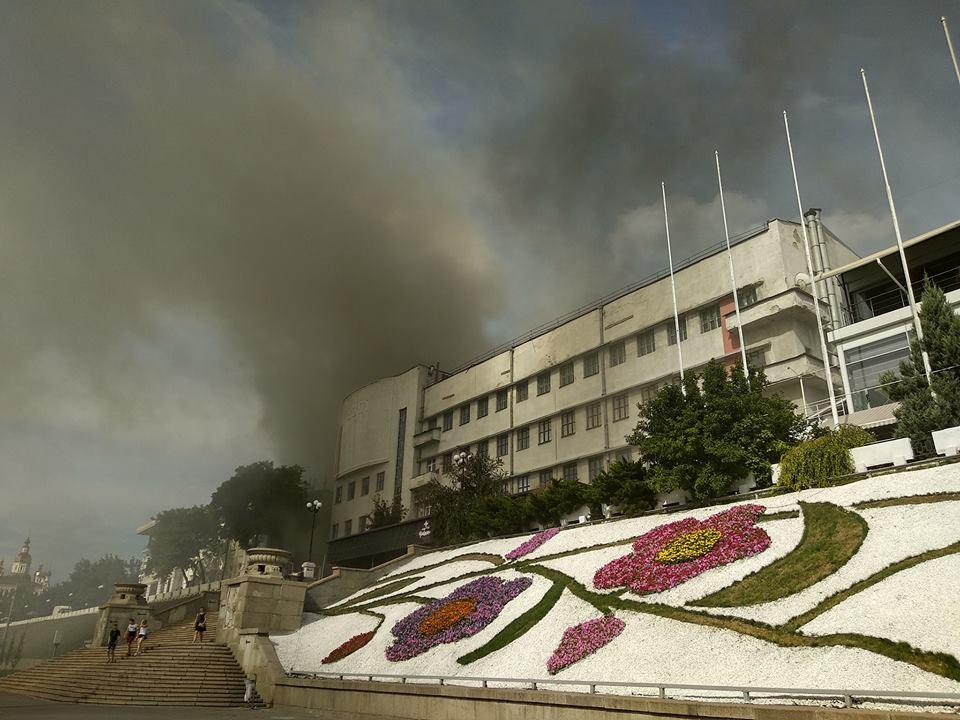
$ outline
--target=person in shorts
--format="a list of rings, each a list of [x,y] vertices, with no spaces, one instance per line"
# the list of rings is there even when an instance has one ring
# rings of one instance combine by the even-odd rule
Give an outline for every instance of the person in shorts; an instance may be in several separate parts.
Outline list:
[[[110,663],[116,662],[116,648],[121,636],[121,631],[119,630],[117,622],[113,622],[109,634],[107,649],[107,662]]]
[[[148,624],[146,619],[141,621],[137,634],[138,639],[137,642],[137,647],[135,655],[139,656],[143,650],[143,645],[149,633]]]
[[[201,608],[201,609],[196,616],[194,628],[193,643],[199,641],[202,645],[203,639],[203,635],[206,630],[206,608]]]
[[[126,635],[125,639],[127,646],[127,657],[131,656],[132,652],[133,644],[137,637],[138,627],[136,620],[134,618],[130,618],[126,630]]]

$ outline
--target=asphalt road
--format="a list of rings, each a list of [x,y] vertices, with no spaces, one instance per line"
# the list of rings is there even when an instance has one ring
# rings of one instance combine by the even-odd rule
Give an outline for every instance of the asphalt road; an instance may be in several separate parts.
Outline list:
[[[0,693],[0,717],[4,720],[95,720],[232,720],[238,718],[262,720],[303,720],[310,718],[314,720],[320,716],[282,710],[237,708],[222,709],[218,708],[137,706],[112,706],[85,704],[58,703],[34,699],[24,696]]]

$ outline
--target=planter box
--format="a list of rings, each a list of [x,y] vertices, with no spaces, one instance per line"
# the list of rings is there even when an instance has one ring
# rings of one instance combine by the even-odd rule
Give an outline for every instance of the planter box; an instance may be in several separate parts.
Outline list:
[[[891,465],[902,466],[914,458],[913,450],[908,438],[900,438],[876,443],[851,449],[851,455],[854,462],[856,472],[865,472],[867,469]]]
[[[952,427],[937,431],[932,432],[933,438],[937,454],[947,456],[957,455],[960,448],[960,427]]]

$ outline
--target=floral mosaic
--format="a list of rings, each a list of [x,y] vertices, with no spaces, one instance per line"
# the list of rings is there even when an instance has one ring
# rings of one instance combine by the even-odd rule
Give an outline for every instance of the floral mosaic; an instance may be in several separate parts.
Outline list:
[[[509,560],[513,560],[524,556],[534,551],[552,538],[560,532],[560,528],[554,527],[543,531],[533,536],[514,549],[505,554],[505,558]]]
[[[560,643],[547,662],[548,672],[553,675],[588,656],[609,643],[619,635],[625,627],[625,621],[610,615],[590,620],[569,628],[565,631]]]
[[[370,631],[352,637],[339,646],[322,659],[322,664],[330,664],[338,661],[350,655],[366,645],[375,636],[375,631]]]
[[[767,533],[755,524],[757,518],[766,508],[754,504],[738,505],[702,520],[687,518],[660,526],[635,539],[632,553],[614,560],[600,568],[594,575],[594,585],[600,589],[625,587],[639,594],[660,592],[676,586],[706,571],[764,551],[770,546],[771,540]]]
[[[506,604],[515,598],[532,584],[532,580],[525,576],[508,582],[498,577],[487,576],[472,581],[458,588],[448,595],[419,608],[398,622],[391,631],[396,639],[386,650],[387,659],[394,662],[408,660],[440,644],[453,643],[477,633],[491,623],[500,613]]]

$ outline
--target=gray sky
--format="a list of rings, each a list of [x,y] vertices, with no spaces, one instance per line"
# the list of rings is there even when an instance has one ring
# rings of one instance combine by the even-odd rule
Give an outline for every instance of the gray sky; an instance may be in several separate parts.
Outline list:
[[[9,558],[30,532],[36,561],[52,566],[59,581],[79,557],[140,551],[133,529],[160,509],[202,503],[237,465],[264,458],[306,465],[311,478],[329,478],[339,400],[355,386],[424,361],[452,365],[665,265],[658,182],[668,185],[679,257],[722,240],[711,153],[721,152],[732,233],[795,212],[779,111],[789,109],[805,204],[822,206],[829,226],[858,250],[870,251],[894,242],[858,71],[867,67],[905,235],[954,220],[960,195],[960,90],[950,64],[938,17],[953,14],[960,34],[956,0],[904,2],[339,2],[297,3],[165,2],[87,3],[29,1],[0,4],[0,555]]]

